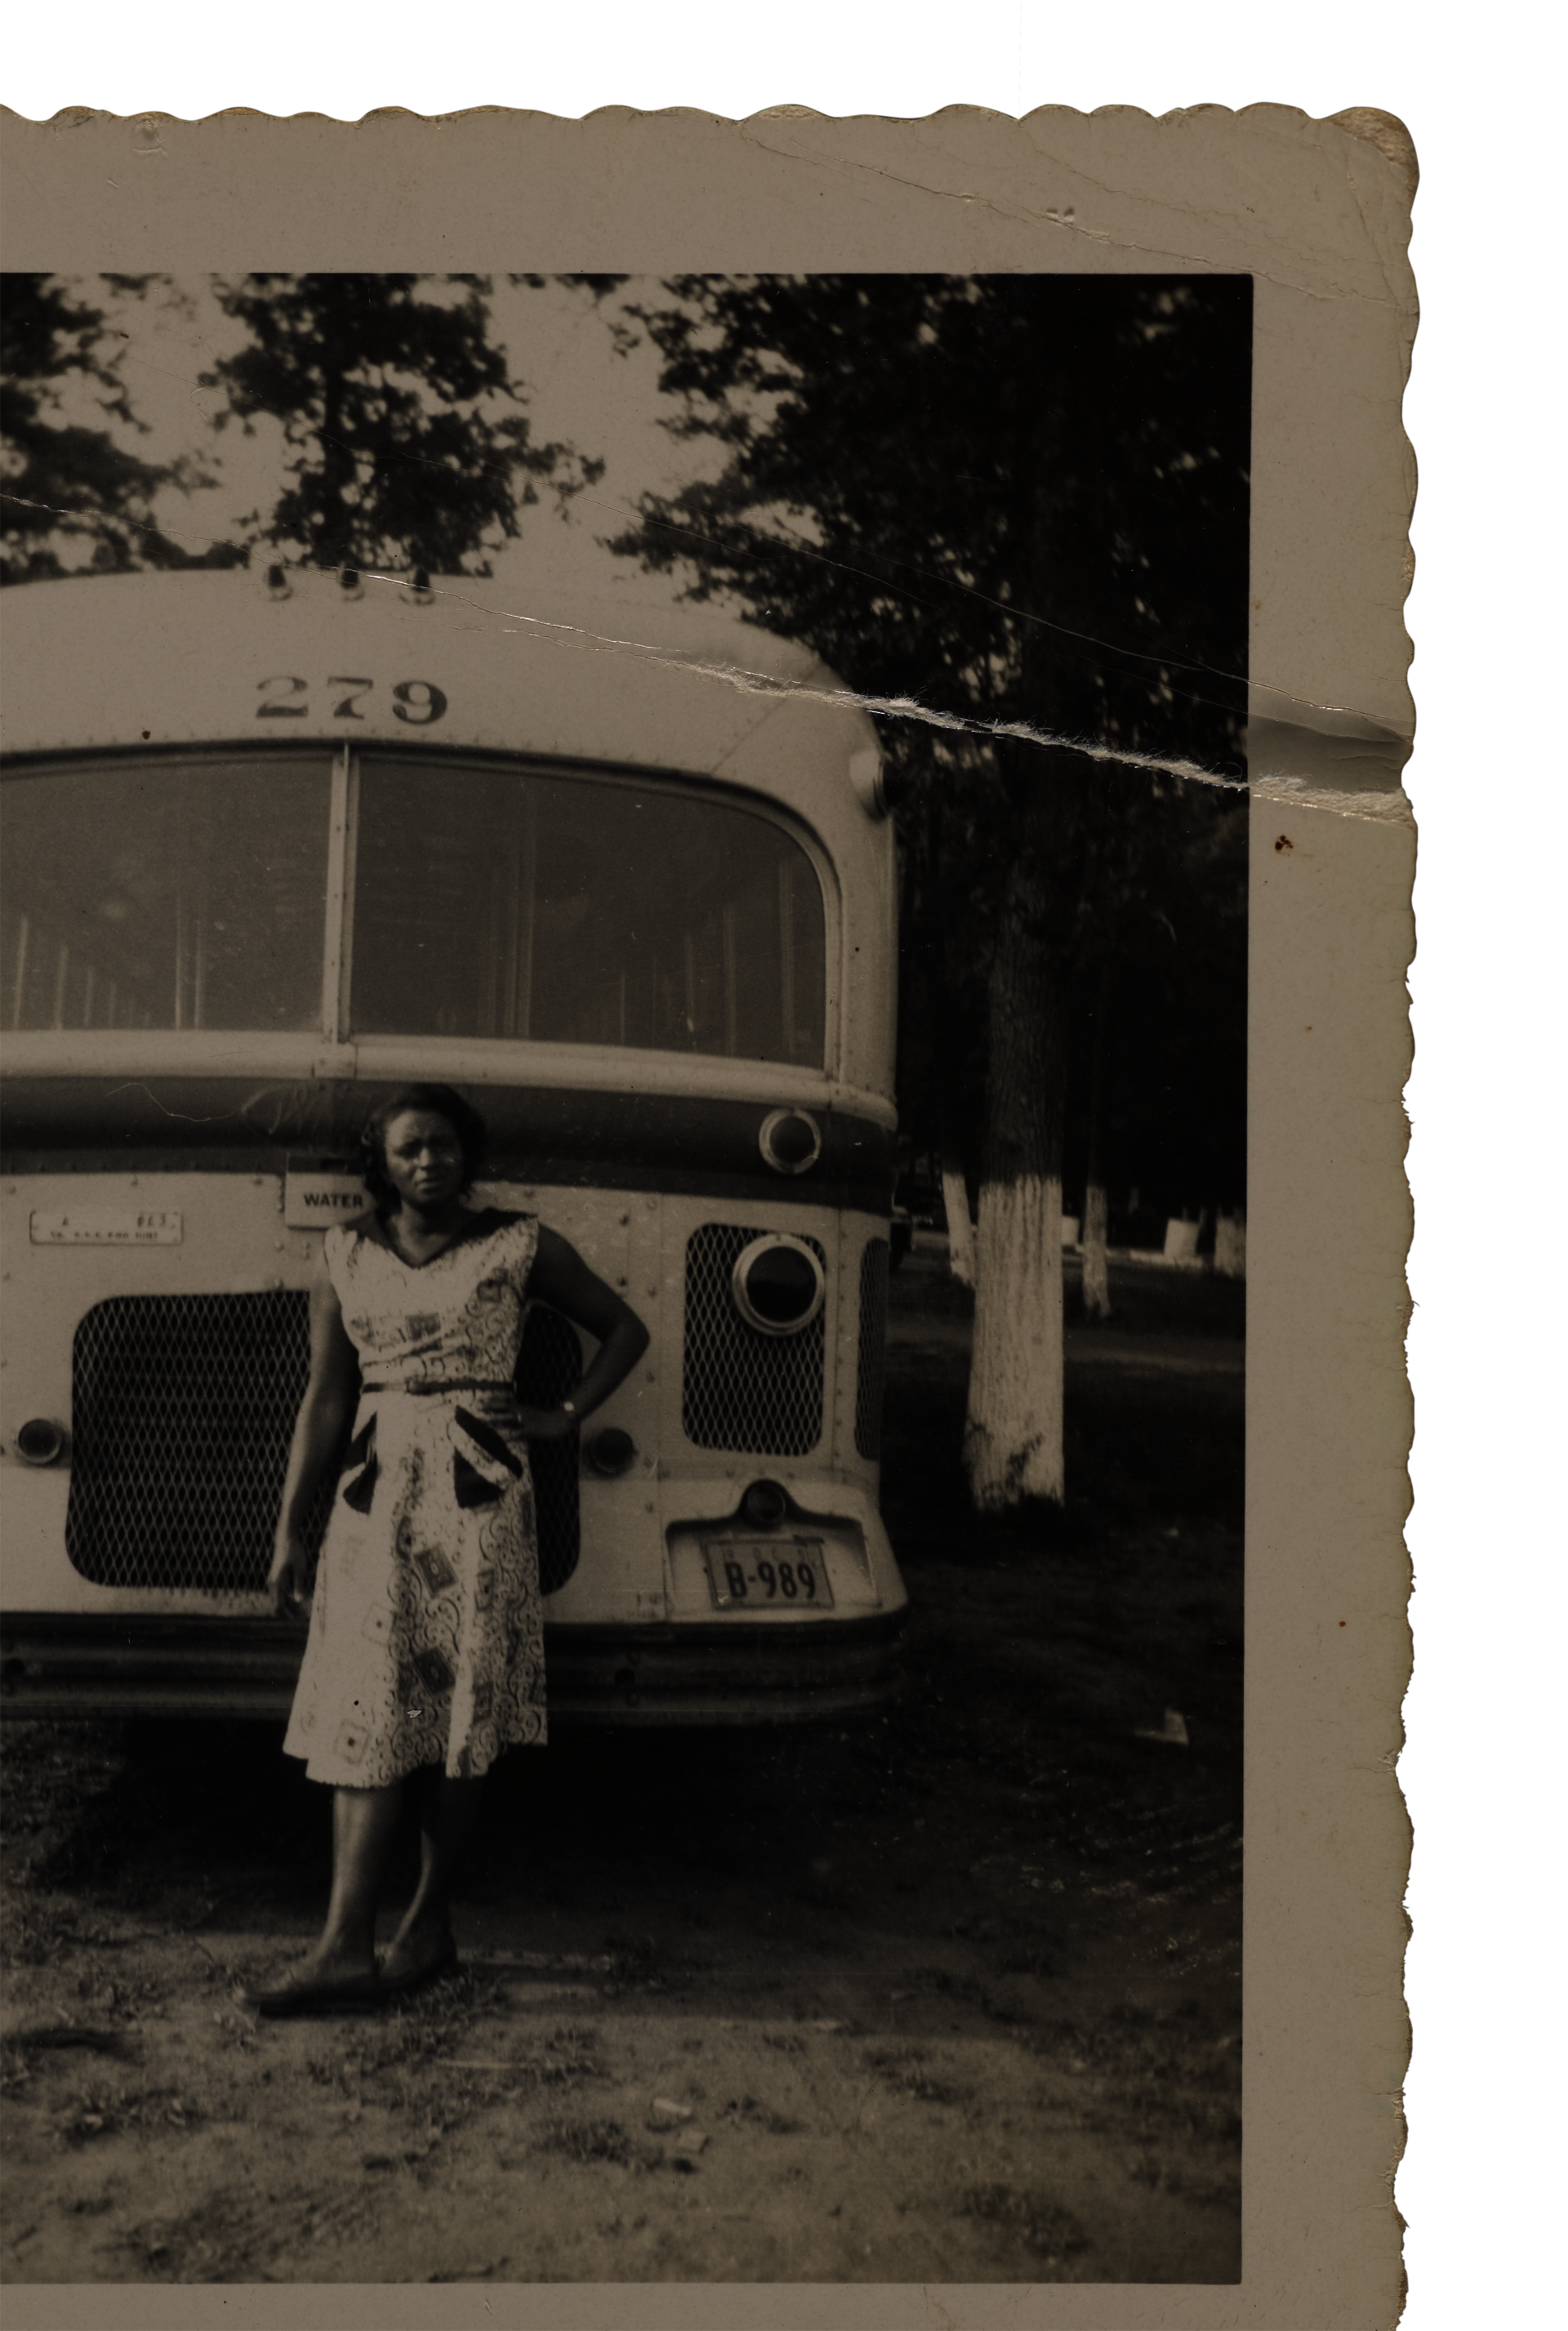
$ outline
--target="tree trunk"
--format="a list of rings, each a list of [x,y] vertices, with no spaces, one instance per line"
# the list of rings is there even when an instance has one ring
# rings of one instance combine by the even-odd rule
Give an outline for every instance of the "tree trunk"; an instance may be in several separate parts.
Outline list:
[[[928,1023],[936,1032],[936,1058],[942,1065],[956,1061],[968,1035],[955,1004],[955,986],[949,961],[942,880],[945,827],[938,803],[931,802],[926,821],[927,857],[925,870],[929,935],[926,954],[927,980],[926,1008]],[[936,1110],[941,1157],[941,1184],[947,1226],[949,1270],[960,1283],[973,1290],[976,1282],[974,1244],[970,1217],[960,1115],[952,1076],[943,1070],[936,1080]]]
[[[1060,1501],[1064,1494],[1061,1198],[1063,1043],[1060,968],[1050,947],[1049,836],[1053,820],[1038,809],[1022,820],[1026,832],[1008,875],[991,991],[984,1167],[980,1197],[976,1305],[965,1437],[965,1461],[971,1496],[981,1511],[1001,1510],[1033,1497]],[[1049,763],[1034,774],[1039,796],[1048,796],[1059,773]]]
[[[974,1237],[970,1214],[966,1181],[961,1162],[955,1156],[944,1153],[941,1166],[941,1185],[947,1228],[949,1261],[952,1275],[967,1288],[974,1289],[976,1283]]]
[[[1231,1213],[1221,1213],[1216,1225],[1214,1267],[1218,1275],[1245,1279],[1246,1229],[1244,1210],[1239,1209]]]
[[[1087,1184],[1082,1236],[1082,1288],[1085,1316],[1091,1319],[1103,1319],[1110,1315],[1107,1255],[1107,1204],[1106,1189],[1101,1182]]]
[[[1101,1320],[1110,1315],[1107,1257],[1107,1206],[1104,1175],[1104,1124],[1106,1110],[1107,1061],[1114,958],[1107,942],[1102,959],[1096,1011],[1090,1078],[1088,1152],[1082,1237],[1082,1289],[1085,1317]]]

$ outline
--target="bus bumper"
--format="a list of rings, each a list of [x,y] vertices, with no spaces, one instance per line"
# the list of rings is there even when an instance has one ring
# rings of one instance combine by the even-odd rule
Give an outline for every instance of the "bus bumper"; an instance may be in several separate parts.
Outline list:
[[[844,1718],[886,1702],[899,1688],[903,1610],[862,1618],[793,1623],[745,1622],[545,1626],[548,1709],[551,1725],[752,1726]],[[289,1713],[303,1646],[302,1630],[266,1619],[124,1616],[96,1618],[50,1615],[0,1617],[0,1716],[8,1720],[193,1717],[282,1722]]]

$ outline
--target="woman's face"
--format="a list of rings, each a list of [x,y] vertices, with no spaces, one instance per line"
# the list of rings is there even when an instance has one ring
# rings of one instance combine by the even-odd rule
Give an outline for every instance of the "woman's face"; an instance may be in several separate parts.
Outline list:
[[[386,1129],[385,1143],[385,1171],[399,1201],[425,1212],[434,1210],[461,1195],[465,1177],[462,1145],[456,1130],[446,1118],[434,1111],[407,1110],[392,1118]]]

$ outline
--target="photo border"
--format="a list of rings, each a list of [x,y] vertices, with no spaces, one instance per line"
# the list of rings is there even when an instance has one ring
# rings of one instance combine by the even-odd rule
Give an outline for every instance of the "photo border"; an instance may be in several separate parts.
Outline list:
[[[1414,160],[1400,126],[1371,111],[1316,122],[1288,106],[1237,112],[1040,109],[1021,120],[958,106],[917,121],[829,119],[787,106],[736,121],[611,108],[579,121],[487,109],[433,122],[399,112],[353,124],[229,113],[202,122],[88,115],[4,125],[13,171],[5,265],[61,271],[516,266],[547,271],[1250,271],[1256,281],[1250,755],[1251,769],[1243,2279],[1239,2285],[746,2286],[537,2285],[442,2288],[8,2286],[12,2326],[293,2323],[308,2289],[328,2293],[334,2325],[726,2326],[1387,2326],[1399,2311],[1399,2240],[1391,2192],[1408,2033],[1400,1992],[1408,1828],[1392,1767],[1409,1663],[1404,1259],[1411,1221],[1402,1168],[1413,830],[1398,779],[1412,731],[1402,616],[1414,474],[1399,411],[1415,319],[1407,256]]]

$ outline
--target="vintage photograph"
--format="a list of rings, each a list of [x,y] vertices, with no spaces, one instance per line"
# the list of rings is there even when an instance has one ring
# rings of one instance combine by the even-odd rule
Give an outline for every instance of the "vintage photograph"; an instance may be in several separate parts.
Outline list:
[[[1327,2297],[1368,2331],[1396,2305],[1403,1815],[1392,1771],[1404,1672],[1402,1115],[1411,833],[1404,798],[1409,154],[1385,117],[948,115],[923,122],[475,115],[452,123],[84,119],[69,142],[13,127],[30,172],[0,288],[5,686],[0,879],[4,1824],[0,2275],[27,2321],[213,2320],[241,2288],[261,2320],[619,2322],[925,2322],[934,2293],[956,2324],[1316,2326]]]
[[[4,799],[9,1399],[5,1679],[16,1859],[10,1891],[11,2276],[32,2279],[1231,2280],[1239,2260],[1247,857],[1244,773],[1251,285],[1247,276],[469,277],[340,274],[7,279],[5,317],[8,701]]]

